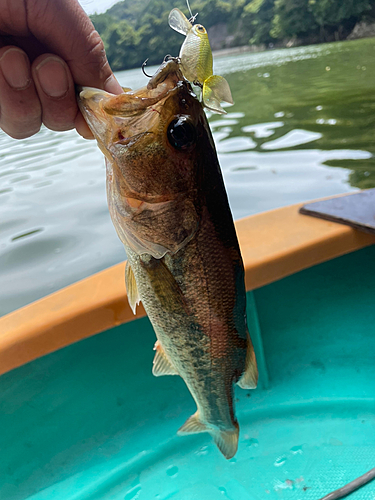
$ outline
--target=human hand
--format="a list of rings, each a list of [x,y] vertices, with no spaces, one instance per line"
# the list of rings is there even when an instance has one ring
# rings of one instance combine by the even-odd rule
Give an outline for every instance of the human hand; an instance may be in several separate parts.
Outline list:
[[[61,131],[75,128],[84,137],[92,139],[92,135],[77,106],[75,84],[99,88],[115,94],[121,93],[122,89],[113,74],[107,61],[102,40],[77,0],[0,0],[0,126],[11,137],[19,139],[26,138],[38,132],[42,123],[51,130]]]

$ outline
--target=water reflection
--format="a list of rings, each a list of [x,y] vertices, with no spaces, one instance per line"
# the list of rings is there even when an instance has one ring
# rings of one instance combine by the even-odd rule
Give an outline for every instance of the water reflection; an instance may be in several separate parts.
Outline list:
[[[260,54],[246,54],[215,60],[215,71],[226,76],[231,86],[236,105],[226,106],[227,116],[212,115],[208,113],[233,213],[236,218],[296,202],[375,186],[374,146],[375,96],[373,90],[375,71],[373,66],[374,42],[369,40],[274,51]],[[0,315],[5,313],[86,276],[124,259],[124,251],[111,224],[106,203],[104,161],[94,142],[82,140],[74,131],[56,133],[43,128],[37,136],[17,142],[0,132]],[[138,69],[117,74],[122,85],[138,88],[148,81]]]
[[[242,127],[242,132],[247,133],[253,133],[254,137],[259,139],[260,138],[266,138],[272,136],[275,132],[275,128],[279,128],[284,126],[284,122],[272,122],[268,123],[263,123]],[[284,116],[284,113],[281,113],[281,117]],[[275,115],[280,115],[280,114],[276,113]]]
[[[261,145],[261,149],[272,150],[290,148],[296,146],[300,146],[317,140],[321,138],[323,134],[319,133],[296,129],[289,132],[282,137],[273,141],[270,141],[266,143]]]

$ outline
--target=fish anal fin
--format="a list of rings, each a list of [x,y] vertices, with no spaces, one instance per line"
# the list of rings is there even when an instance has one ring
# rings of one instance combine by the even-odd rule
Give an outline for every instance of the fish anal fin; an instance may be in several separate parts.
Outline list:
[[[129,304],[134,314],[136,314],[136,306],[139,305],[141,299],[140,298],[136,282],[133,271],[128,260],[125,269],[125,281],[128,299]]]
[[[154,348],[156,351],[155,356],[153,362],[153,367],[152,372],[154,376],[173,375],[179,375],[177,371],[168,358],[164,350],[158,341],[157,341]]]
[[[178,431],[178,434],[193,434],[205,432],[210,432],[210,431],[204,423],[200,421],[199,417],[199,413],[198,411],[190,417]]]
[[[256,359],[254,349],[249,337],[248,343],[245,366],[245,370],[241,377],[237,383],[237,385],[243,389],[254,389],[257,387],[258,377],[258,372]]]
[[[236,454],[238,446],[239,428],[237,423],[236,427],[230,430],[219,430],[212,433],[213,438],[215,443],[219,449],[226,459],[230,459]]]

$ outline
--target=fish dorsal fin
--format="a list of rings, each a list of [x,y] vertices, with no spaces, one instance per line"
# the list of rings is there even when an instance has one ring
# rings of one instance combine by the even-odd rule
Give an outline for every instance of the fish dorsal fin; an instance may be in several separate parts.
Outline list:
[[[212,433],[213,438],[215,443],[219,449],[226,459],[229,459],[233,457],[237,451],[238,445],[238,440],[239,432],[238,423],[237,426],[231,430],[223,430]]]
[[[128,299],[129,304],[132,310],[134,315],[136,314],[136,306],[139,305],[141,299],[139,295],[137,286],[133,271],[129,262],[127,260],[125,270],[125,281]]]
[[[233,100],[228,82],[223,77],[216,75],[212,75],[206,79],[203,84],[202,96],[204,105],[209,109],[218,113],[222,114],[226,114],[226,111],[221,107],[220,103],[224,101],[233,104]]]
[[[178,431],[178,434],[193,434],[205,432],[210,432],[210,431],[204,423],[200,421],[199,414],[198,410],[197,412],[190,417]]]
[[[177,371],[168,358],[160,344],[159,341],[157,341],[154,348],[156,352],[153,362],[153,367],[152,372],[154,376],[173,375],[179,375]]]
[[[258,372],[256,359],[255,354],[252,343],[248,335],[248,344],[246,358],[245,366],[245,370],[241,377],[237,383],[237,385],[243,389],[255,389],[257,385],[258,377]]]
[[[192,25],[186,17],[178,8],[174,8],[170,13],[168,19],[169,26],[173,29],[181,34],[185,35],[189,32],[192,27]]]

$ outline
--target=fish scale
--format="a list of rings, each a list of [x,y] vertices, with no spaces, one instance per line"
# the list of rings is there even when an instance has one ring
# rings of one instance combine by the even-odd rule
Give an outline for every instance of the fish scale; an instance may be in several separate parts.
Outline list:
[[[181,72],[180,65],[176,60],[169,60],[160,67],[145,89],[114,96],[103,91],[83,90],[80,94],[80,107],[106,157],[107,169],[107,196],[112,220],[129,257],[125,275],[129,302],[133,310],[141,300],[157,335],[153,371],[154,375],[178,375],[183,378],[197,405],[197,410],[179,430],[180,434],[209,432],[225,458],[231,458],[237,451],[239,428],[235,413],[233,397],[234,384],[247,389],[256,387],[257,371],[255,357],[246,322],[246,298],[243,264],[216,151],[204,111]],[[137,119],[133,116],[137,106]]]

